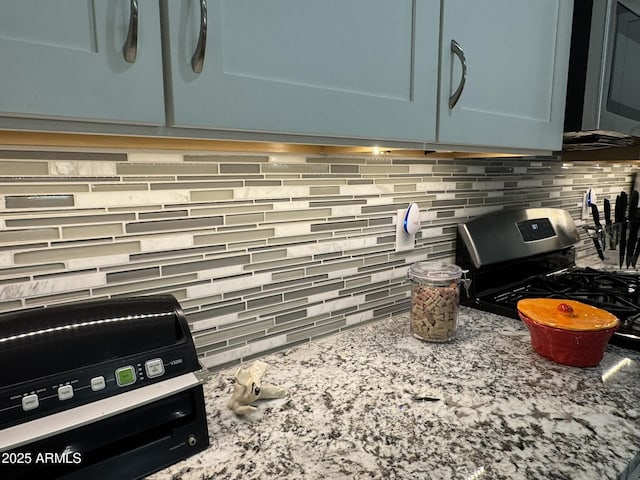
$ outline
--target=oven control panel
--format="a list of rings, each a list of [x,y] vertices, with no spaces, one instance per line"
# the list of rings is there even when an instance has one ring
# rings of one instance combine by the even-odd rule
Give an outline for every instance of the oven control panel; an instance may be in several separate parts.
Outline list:
[[[85,404],[107,397],[197,370],[179,348],[151,356],[138,356],[134,358],[120,359],[76,371],[63,373],[55,376],[0,389],[0,430],[13,425]]]
[[[541,218],[539,219],[535,219],[518,222],[517,225],[522,237],[525,242],[535,241],[553,237],[556,233],[549,219],[547,218]]]

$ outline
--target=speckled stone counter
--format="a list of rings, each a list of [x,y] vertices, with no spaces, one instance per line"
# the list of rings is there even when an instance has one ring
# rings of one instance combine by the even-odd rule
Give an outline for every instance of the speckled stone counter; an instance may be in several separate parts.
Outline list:
[[[235,368],[217,372],[205,387],[211,442],[210,449],[153,475],[152,479],[437,479],[557,479],[596,480],[625,478],[640,460],[640,354],[610,345],[599,367],[579,368],[557,365],[539,356],[531,349],[528,331],[520,321],[462,307],[457,339],[447,344],[427,344],[410,336],[408,313],[356,328],[344,333],[261,358],[271,365],[264,380],[289,389],[287,398],[258,402],[259,410],[241,419],[225,407],[233,388]]]

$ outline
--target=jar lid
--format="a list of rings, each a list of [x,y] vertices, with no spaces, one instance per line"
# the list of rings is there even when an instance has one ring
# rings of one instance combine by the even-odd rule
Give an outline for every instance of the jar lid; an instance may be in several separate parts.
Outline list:
[[[618,318],[609,312],[602,309],[573,300],[563,299],[536,298],[518,300],[517,307],[519,312],[538,324],[565,330],[580,331],[597,331],[609,329],[615,327],[619,324]]]
[[[424,262],[418,262],[411,265],[408,271],[408,277],[413,280],[433,282],[447,282],[456,281],[461,278],[463,271],[458,265],[437,261],[426,261]]]

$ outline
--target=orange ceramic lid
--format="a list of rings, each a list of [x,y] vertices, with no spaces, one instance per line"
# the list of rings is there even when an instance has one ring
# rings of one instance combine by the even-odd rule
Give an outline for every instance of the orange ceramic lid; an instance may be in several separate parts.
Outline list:
[[[531,298],[518,301],[517,307],[520,312],[535,322],[546,326],[576,331],[593,331],[609,329],[617,325],[620,321],[613,314],[601,309],[576,301],[565,299]]]

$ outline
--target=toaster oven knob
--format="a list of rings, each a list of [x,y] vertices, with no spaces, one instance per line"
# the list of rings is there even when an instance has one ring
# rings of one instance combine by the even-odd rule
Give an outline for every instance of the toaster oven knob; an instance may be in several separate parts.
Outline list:
[[[192,447],[194,447],[197,443],[197,438],[193,435],[189,435],[189,436],[187,439],[187,444]]]

